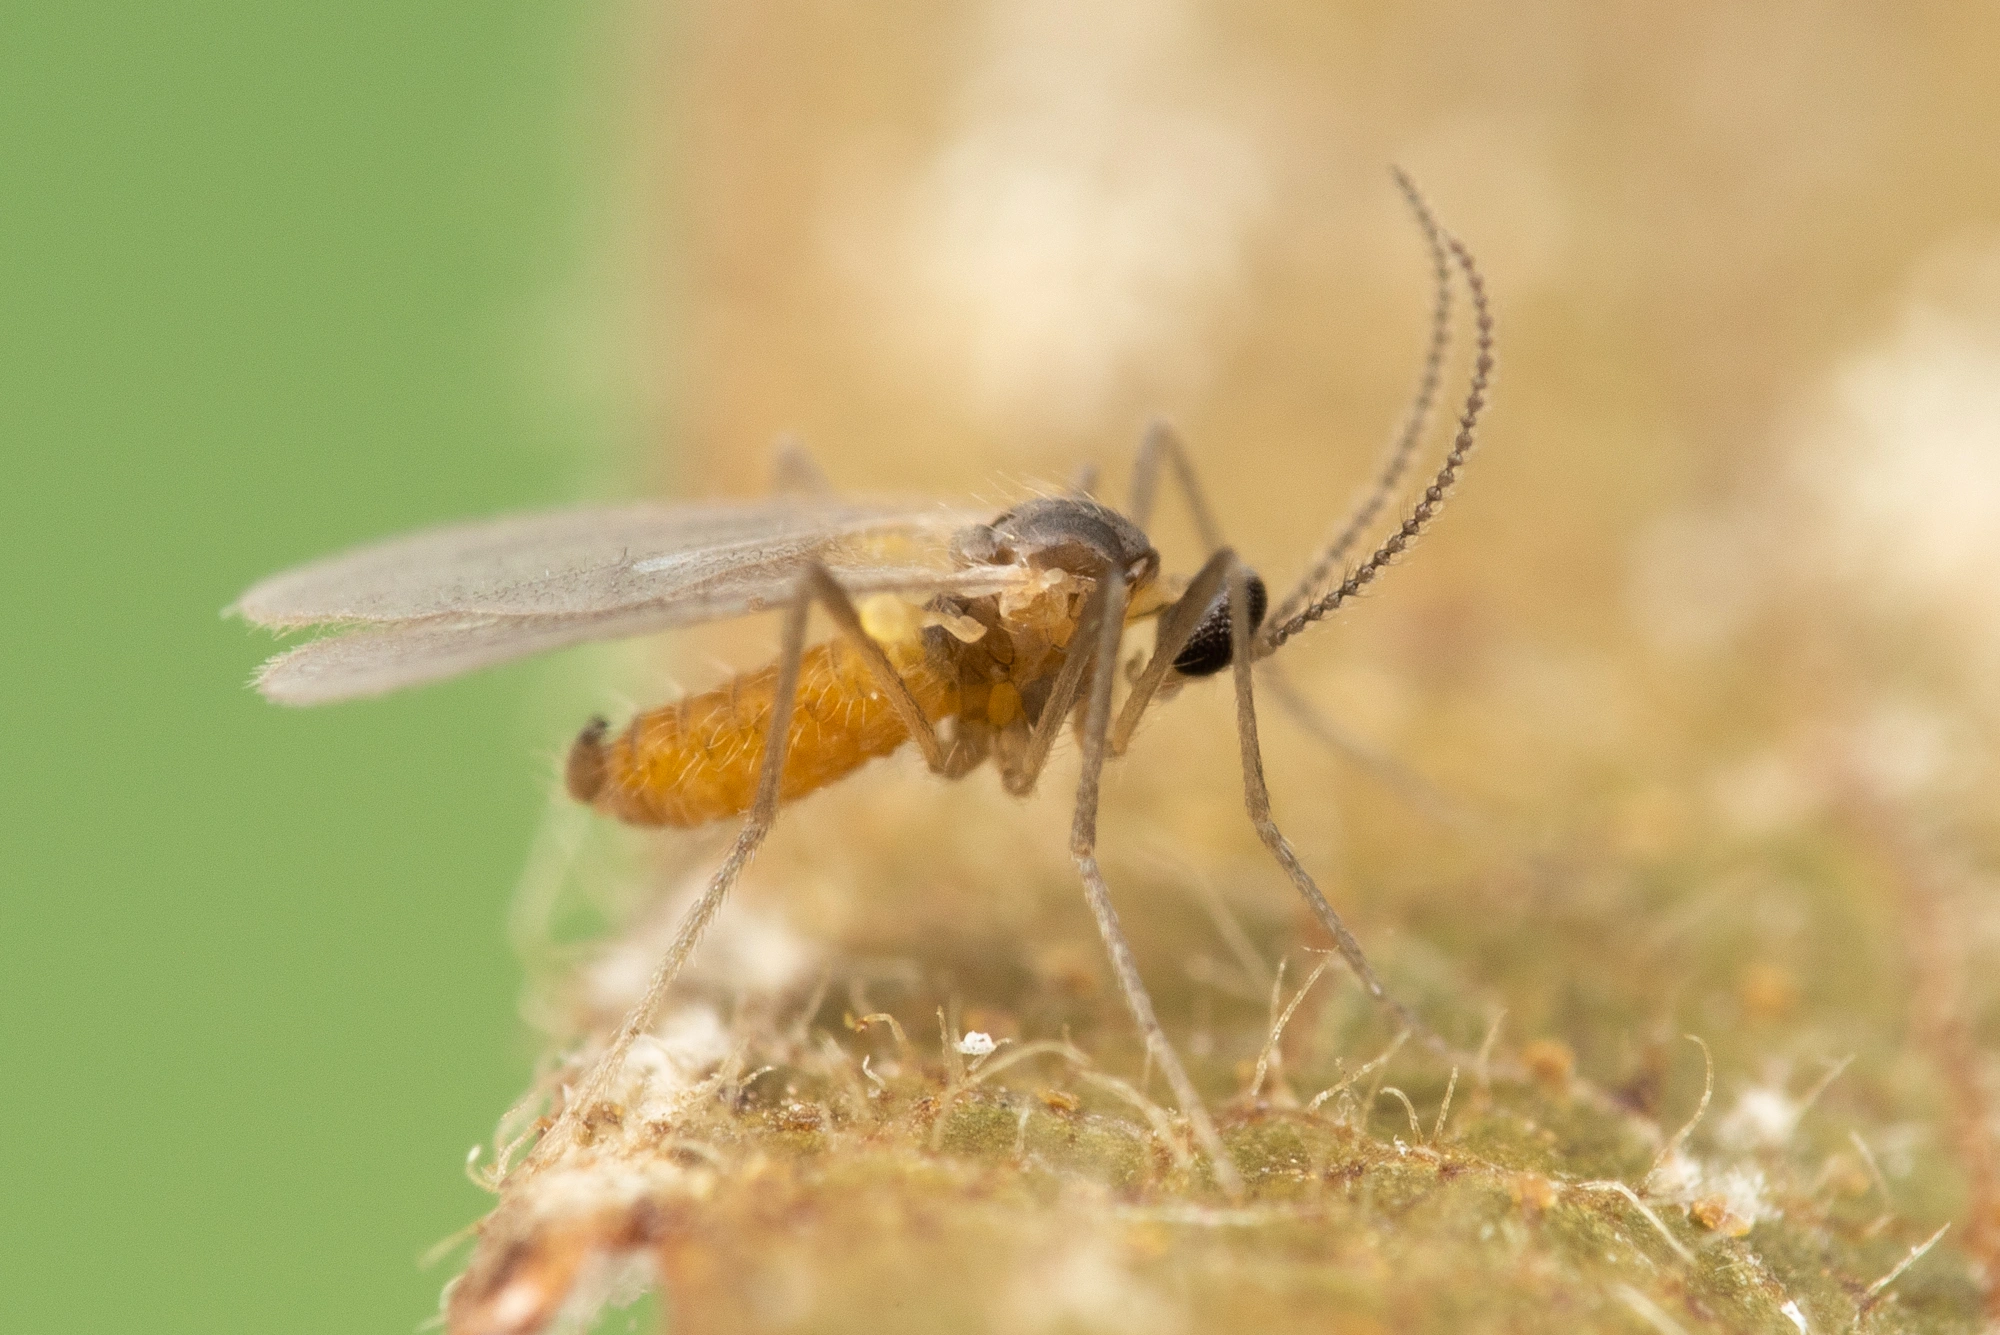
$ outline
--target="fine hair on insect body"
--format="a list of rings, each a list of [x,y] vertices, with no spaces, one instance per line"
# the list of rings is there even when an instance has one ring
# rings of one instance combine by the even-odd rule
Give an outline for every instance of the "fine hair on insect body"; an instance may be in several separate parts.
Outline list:
[[[1123,512],[1093,497],[1088,484],[1018,504],[997,515],[925,502],[839,498],[803,450],[780,447],[777,493],[763,500],[571,509],[437,529],[373,545],[267,578],[229,609],[264,627],[343,626],[273,659],[258,673],[258,689],[279,703],[312,704],[374,695],[560,647],[777,609],[783,620],[776,662],[613,727],[592,719],[570,748],[564,782],[573,798],[628,824],[689,827],[742,816],[736,839],[679,925],[647,988],[522,1166],[533,1170],[573,1145],[634,1040],[654,1026],[673,981],[786,804],[912,742],[933,774],[955,779],[990,761],[1011,794],[1033,790],[1065,725],[1075,730],[1081,755],[1069,843],[1089,906],[1133,1018],[1224,1191],[1239,1196],[1242,1182],[1201,1099],[1158,1022],[1097,859],[1097,828],[1102,767],[1126,751],[1145,712],[1199,678],[1231,674],[1246,808],[1259,836],[1371,996],[1420,1036],[1431,1031],[1387,993],[1363,952],[1273,819],[1259,748],[1254,667],[1370,585],[1436,518],[1471,451],[1493,365],[1493,324],[1483,280],[1467,248],[1441,228],[1407,176],[1395,175],[1427,242],[1437,289],[1421,376],[1410,411],[1369,488],[1285,595],[1277,599],[1224,541],[1185,447],[1164,423],[1146,430]],[[1364,533],[1393,499],[1425,435],[1448,344],[1454,269],[1466,287],[1474,322],[1471,374],[1450,444],[1412,508],[1368,555],[1348,564]],[[1163,478],[1171,479],[1188,507],[1208,558],[1176,592],[1147,533]],[[1125,630],[1147,618],[1157,621],[1151,654],[1135,672],[1118,671]],[[816,605],[836,627],[832,639],[809,644],[808,619]],[[1114,688],[1122,675],[1130,684],[1114,712]]]

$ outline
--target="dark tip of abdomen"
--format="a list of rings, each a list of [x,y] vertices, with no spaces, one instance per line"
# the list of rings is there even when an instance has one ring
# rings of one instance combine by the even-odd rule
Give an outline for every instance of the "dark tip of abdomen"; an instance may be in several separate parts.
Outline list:
[[[592,803],[603,789],[606,777],[606,760],[603,739],[608,729],[608,721],[600,716],[592,719],[575,740],[568,755],[565,773],[567,790],[574,800],[587,804]]]

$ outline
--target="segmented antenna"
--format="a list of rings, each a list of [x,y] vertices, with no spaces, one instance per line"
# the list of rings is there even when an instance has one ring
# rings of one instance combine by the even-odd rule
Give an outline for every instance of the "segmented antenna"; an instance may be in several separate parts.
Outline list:
[[[1288,618],[1268,620],[1259,644],[1259,657],[1270,654],[1306,626],[1321,619],[1372,582],[1384,568],[1404,552],[1438,514],[1474,444],[1478,419],[1484,407],[1493,365],[1493,322],[1483,278],[1467,249],[1453,236],[1440,232],[1443,241],[1466,280],[1475,323],[1475,354],[1470,383],[1451,448],[1409,515],[1370,556],[1349,572],[1340,584]]]
[[[1281,624],[1322,589],[1340,563],[1393,496],[1424,435],[1434,403],[1450,335],[1451,286],[1450,261],[1436,218],[1412,180],[1398,167],[1392,174],[1423,232],[1432,260],[1435,294],[1428,344],[1418,385],[1401,430],[1370,489],[1319,554],[1309,570],[1277,605],[1270,620]]]

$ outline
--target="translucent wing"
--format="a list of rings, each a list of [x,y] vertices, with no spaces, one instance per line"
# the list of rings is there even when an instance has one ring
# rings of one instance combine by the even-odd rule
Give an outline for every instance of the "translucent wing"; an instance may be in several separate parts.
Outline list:
[[[568,645],[623,637],[756,611],[783,602],[807,561],[818,559],[853,593],[992,588],[995,573],[953,570],[945,554],[950,534],[981,515],[930,503],[784,497],[758,501],[578,508],[444,527],[378,543],[273,576],[252,587],[228,610],[260,625],[282,628],[332,624],[359,628],[309,643],[266,662],[255,683],[266,696],[281,703],[312,704],[375,695]]]

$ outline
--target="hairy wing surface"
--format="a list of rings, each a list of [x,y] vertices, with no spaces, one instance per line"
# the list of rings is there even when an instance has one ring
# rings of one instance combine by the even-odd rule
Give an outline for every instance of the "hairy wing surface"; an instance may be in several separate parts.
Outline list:
[[[574,509],[445,527],[382,542],[278,574],[255,585],[229,610],[258,624],[282,628],[332,623],[360,629],[308,643],[266,663],[256,681],[263,694],[283,703],[321,703],[384,693],[563,646],[629,636],[757,611],[783,602],[808,560],[819,559],[852,593],[917,592],[963,587],[970,592],[995,586],[995,573],[952,571],[945,554],[948,536],[977,515],[932,504],[785,497],[761,501]]]
[[[901,536],[911,548],[941,541],[973,516],[934,504],[786,497],[747,501],[574,508],[446,526],[383,541],[273,575],[248,589],[230,610],[259,625],[284,628],[318,624],[388,622],[444,615],[574,615],[666,601],[718,586],[744,588],[773,580],[779,587],[798,562],[845,539]]]

